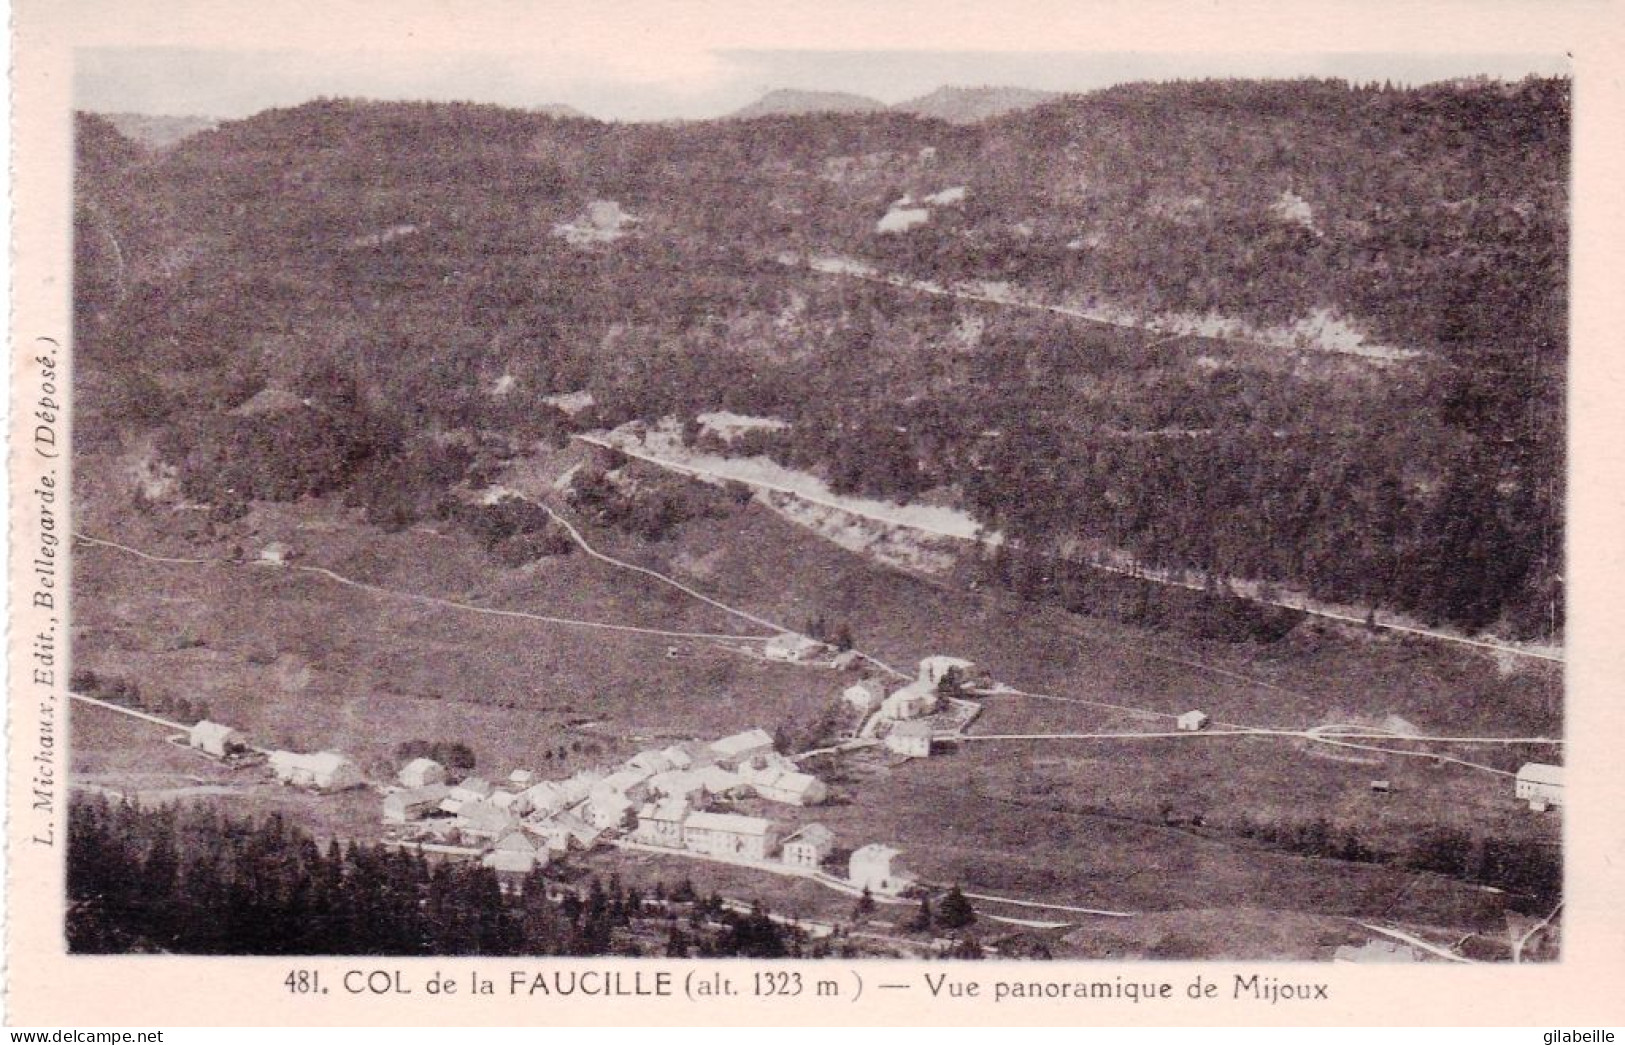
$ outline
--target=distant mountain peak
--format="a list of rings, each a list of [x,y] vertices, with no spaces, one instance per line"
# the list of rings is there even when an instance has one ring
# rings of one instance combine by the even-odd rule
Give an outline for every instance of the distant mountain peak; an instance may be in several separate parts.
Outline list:
[[[195,134],[215,128],[220,121],[210,117],[191,115],[171,115],[125,112],[99,114],[127,138],[153,152],[164,150]]]
[[[893,106],[894,110],[957,124],[968,124],[1037,106],[1061,96],[1055,92],[1008,86],[943,86],[923,96]]]
[[[882,111],[887,108],[882,102],[860,95],[844,92],[779,89],[769,92],[755,102],[730,114],[730,118],[739,119],[779,115],[795,115],[815,113],[857,113]]]

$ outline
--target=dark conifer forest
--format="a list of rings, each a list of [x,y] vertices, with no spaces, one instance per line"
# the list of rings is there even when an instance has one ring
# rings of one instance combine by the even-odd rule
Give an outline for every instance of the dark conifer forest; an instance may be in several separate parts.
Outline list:
[[[246,500],[342,494],[386,527],[445,510],[441,493],[480,460],[446,451],[435,433],[464,430],[512,440],[560,440],[572,429],[720,409],[783,418],[790,428],[755,436],[753,449],[824,476],[834,488],[900,500],[944,495],[1029,554],[1108,548],[1160,569],[1241,578],[1513,638],[1561,635],[1570,85],[1560,79],[1396,89],[1337,81],[1197,82],[1123,86],[961,126],[894,112],[820,114],[672,125],[620,125],[468,105],[321,101],[228,123],[151,154],[93,115],[78,117],[76,375],[82,452],[152,436],[188,495],[228,521]],[[815,258],[844,257],[890,276],[940,285],[1001,282],[1025,299],[1138,316],[1219,316],[1261,332],[1329,318],[1398,353],[1383,359],[1197,335],[1174,337],[1047,312],[930,295],[807,267]],[[614,202],[631,221],[578,243],[559,229],[588,226],[599,202]],[[517,528],[494,539],[512,562],[548,551],[551,537]],[[574,420],[541,399],[585,388],[596,408]],[[929,216],[906,230],[880,232],[877,221],[905,200]]]

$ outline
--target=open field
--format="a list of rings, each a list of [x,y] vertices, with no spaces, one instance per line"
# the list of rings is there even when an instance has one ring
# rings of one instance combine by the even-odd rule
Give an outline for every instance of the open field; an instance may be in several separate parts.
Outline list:
[[[1317,949],[1351,916],[1463,932],[1496,927],[1505,899],[1466,883],[1378,864],[1291,855],[1246,835],[1254,828],[1323,819],[1334,837],[1353,832],[1366,846],[1398,853],[1441,825],[1469,835],[1555,843],[1560,824],[1514,804],[1508,778],[1422,759],[1342,749],[1291,738],[1205,736],[1137,741],[993,741],[960,744],[930,759],[898,765],[866,755],[817,769],[833,783],[834,803],[806,810],[742,801],[741,811],[832,826],[846,850],[874,840],[898,844],[909,869],[927,880],[999,895],[1158,915],[1154,930],[1116,926],[1051,942],[1055,954],[1238,955],[1217,930],[1225,912],[1283,910],[1302,920]],[[812,719],[850,677],[824,669],[768,663],[719,642],[680,642],[474,614],[359,591],[311,574],[248,564],[162,565],[106,548],[79,547],[75,577],[75,668],[137,681],[144,693],[189,698],[266,746],[345,750],[377,778],[391,773],[393,748],[409,738],[460,740],[473,746],[486,773],[525,765],[548,777],[627,756],[648,738],[707,736]],[[595,548],[670,574],[730,605],[800,628],[813,616],[850,624],[859,647],[903,668],[929,652],[970,656],[1007,684],[1065,699],[989,695],[973,733],[1136,732],[1168,730],[1167,716],[1199,706],[1220,722],[1299,729],[1332,723],[1377,724],[1393,714],[1434,735],[1560,736],[1558,669],[1525,663],[1510,671],[1490,656],[1308,623],[1269,648],[1178,640],[894,572],[838,549],[753,503],[724,518],[686,523],[671,540],[648,544],[583,524]],[[284,539],[310,564],[388,588],[484,606],[675,630],[748,633],[745,623],[657,582],[576,554],[502,570],[463,533],[379,533],[323,501],[256,510],[239,533],[216,540],[180,540],[156,520],[134,537],[173,554],[210,558]],[[803,918],[843,918],[852,900],[812,883],[671,857],[599,852],[586,865],[639,881],[693,882]],[[107,712],[76,710],[75,770],[107,786],[154,767],[211,781],[222,771]],[[262,786],[211,799],[289,815],[325,837],[365,837],[376,831],[376,794],[319,798]],[[1505,770],[1551,749],[1439,748]],[[988,912],[1049,919],[1051,914],[987,904]],[[1207,912],[1187,932],[1176,924],[1180,911]],[[1376,778],[1392,781],[1392,795],[1371,793]]]

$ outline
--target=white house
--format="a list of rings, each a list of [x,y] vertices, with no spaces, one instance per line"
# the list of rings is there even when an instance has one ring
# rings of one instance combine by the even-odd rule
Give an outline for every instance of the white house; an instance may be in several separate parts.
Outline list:
[[[543,818],[559,813],[571,804],[563,788],[553,781],[543,781],[521,792],[511,808],[525,815],[532,815]]]
[[[844,703],[866,716],[880,706],[885,697],[884,685],[877,681],[866,679],[853,684],[842,691],[841,696]]]
[[[718,739],[708,746],[717,763],[729,768],[734,768],[753,757],[771,752],[774,748],[772,736],[764,730],[757,728]]]
[[[421,788],[446,783],[446,769],[439,763],[423,756],[412,760],[402,767],[398,775],[399,783],[405,788]]]
[[[881,706],[880,714],[882,718],[892,720],[903,720],[922,717],[934,713],[940,705],[940,699],[934,683],[923,681],[915,681],[904,686],[887,697]]]
[[[691,802],[699,800],[705,793],[704,775],[700,772],[673,769],[650,778],[648,782],[649,793],[666,798],[681,798]]]
[[[361,786],[365,781],[356,765],[340,753],[328,752],[311,754],[277,751],[269,756],[270,767],[279,781],[290,786],[303,787],[325,792],[339,791]]]
[[[525,769],[516,769],[509,773],[505,787],[515,791],[522,791],[532,786],[535,782],[535,775],[533,771]]]
[[[610,830],[621,826],[635,807],[634,802],[622,792],[608,789],[595,791],[583,809],[586,821],[600,830]]]
[[[240,732],[224,724],[203,720],[191,727],[188,734],[188,742],[189,746],[215,758],[223,758],[248,750],[247,740]]]
[[[854,886],[867,889],[874,893],[889,895],[898,895],[913,882],[913,878],[905,873],[896,863],[901,851],[889,846],[878,843],[871,843],[860,848],[852,853],[849,863],[849,879]]]
[[[401,824],[425,818],[435,813],[449,790],[445,784],[431,784],[424,787],[397,791],[386,796],[383,801],[382,817],[385,823]]]
[[[490,797],[494,790],[489,781],[478,777],[471,777],[465,779],[450,789],[440,808],[444,812],[451,814],[459,814],[465,805],[484,800]]]
[[[482,863],[498,872],[499,877],[528,875],[537,867],[546,865],[549,855],[545,847],[539,847],[525,832],[511,831],[502,837],[484,857]]]
[[[961,658],[939,655],[933,655],[922,659],[919,664],[918,681],[934,686],[938,685],[950,670],[957,671],[961,680],[968,683],[973,680],[978,671],[974,662]]]
[[[1176,722],[1178,731],[1194,732],[1206,729],[1209,725],[1211,720],[1205,712],[1193,709],[1177,716]]]
[[[1539,763],[1526,763],[1518,770],[1515,780],[1515,797],[1519,800],[1527,801],[1533,810],[1542,811],[1550,807],[1563,804],[1563,766]]]
[[[485,799],[464,803],[457,816],[456,825],[462,833],[484,837],[495,838],[516,829],[516,817]]]
[[[673,745],[662,750],[661,754],[666,758],[672,768],[678,770],[686,770],[692,768],[694,764],[694,759],[691,753],[681,745]]]
[[[666,846],[672,848],[682,848],[684,844],[683,825],[690,812],[688,802],[679,796],[644,805],[639,812],[635,839],[646,844]]]
[[[748,780],[758,796],[766,800],[801,806],[816,805],[826,800],[828,796],[827,786],[823,782],[808,774],[774,768],[763,771]]]
[[[933,732],[929,723],[921,721],[902,721],[893,726],[885,736],[885,746],[893,752],[910,757],[928,757],[931,753]]]
[[[772,854],[778,839],[778,826],[771,821],[761,818],[719,813],[696,812],[689,815],[683,825],[683,839],[685,848],[699,853],[745,860],[764,861]]]
[[[635,801],[641,801],[648,791],[650,778],[654,775],[639,768],[627,767],[602,779],[593,785],[590,794],[595,797],[606,793],[617,793]]]
[[[771,638],[765,643],[763,653],[767,659],[785,662],[804,662],[812,659],[827,648],[825,645],[807,636],[786,632]]]
[[[736,772],[715,764],[693,771],[701,783],[706,794],[713,796],[728,796],[742,793],[748,785],[744,779]]]
[[[833,852],[835,838],[833,831],[821,824],[814,823],[807,825],[784,840],[781,851],[781,861],[787,865],[817,869]]]
[[[531,825],[529,829],[544,841],[550,850],[560,852],[591,849],[597,842],[602,832],[571,813],[564,813],[544,822]]]
[[[278,566],[285,565],[293,556],[292,550],[286,543],[275,541],[263,546],[258,555],[258,560],[261,564]]]

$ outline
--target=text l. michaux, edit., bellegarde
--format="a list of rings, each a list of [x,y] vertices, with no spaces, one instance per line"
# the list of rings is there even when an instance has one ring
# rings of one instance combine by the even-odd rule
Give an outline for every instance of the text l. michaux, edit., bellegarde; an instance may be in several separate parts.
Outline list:
[[[37,392],[31,413],[33,423],[30,462],[36,469],[30,491],[35,512],[30,544],[32,582],[29,606],[44,613],[30,639],[30,682],[34,705],[37,743],[30,758],[31,812],[39,818],[30,835],[35,844],[50,846],[55,844],[58,803],[58,764],[57,745],[59,706],[59,563],[61,540],[58,498],[61,481],[59,466],[62,450],[60,435],[64,407],[60,395],[60,345],[54,338],[40,337],[35,340],[33,363],[37,366]]]

